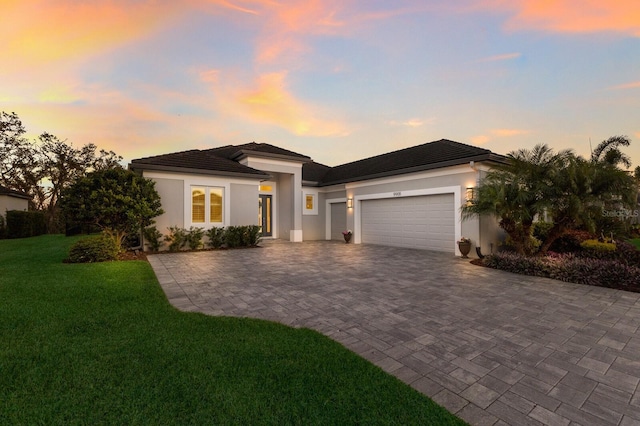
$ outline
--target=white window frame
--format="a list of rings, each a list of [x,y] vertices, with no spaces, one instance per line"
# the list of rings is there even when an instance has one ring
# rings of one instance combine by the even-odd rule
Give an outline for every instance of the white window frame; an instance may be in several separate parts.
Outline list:
[[[192,226],[207,229],[214,227],[218,227],[227,226],[230,215],[230,186],[229,182],[222,181],[215,179],[209,180],[185,180],[184,214],[185,227],[188,228]],[[204,188],[205,192],[205,222],[193,222],[192,209],[192,188]],[[217,189],[222,190],[222,222],[210,222],[210,197],[211,189]]]

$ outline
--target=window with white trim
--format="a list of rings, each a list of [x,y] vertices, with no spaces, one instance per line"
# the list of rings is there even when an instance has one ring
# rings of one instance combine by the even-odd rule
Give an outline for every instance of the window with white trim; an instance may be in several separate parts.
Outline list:
[[[224,188],[219,187],[191,186],[191,222],[194,224],[202,224],[202,225],[223,223],[223,214]]]

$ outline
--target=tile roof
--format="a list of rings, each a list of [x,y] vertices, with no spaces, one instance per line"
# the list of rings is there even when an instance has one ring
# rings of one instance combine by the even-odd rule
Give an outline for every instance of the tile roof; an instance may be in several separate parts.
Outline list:
[[[135,170],[137,169],[175,171],[181,171],[186,172],[190,171],[208,174],[219,174],[231,176],[244,176],[260,178],[269,178],[267,173],[248,167],[237,162],[211,152],[211,150],[190,150],[180,152],[136,159],[132,160],[130,167]]]
[[[320,183],[322,179],[327,173],[332,168],[323,164],[312,161],[303,164],[302,173],[302,180],[307,182]]]
[[[303,163],[303,181],[311,185],[326,186],[427,170],[485,160],[500,161],[505,157],[494,154],[489,150],[449,140],[443,139],[332,167],[314,162],[307,156],[268,144],[253,142],[241,145],[229,145],[203,150],[192,150],[131,160],[131,169],[158,170],[252,177],[265,179],[271,177],[268,173],[242,165],[238,161],[247,156],[254,156],[293,161]]]
[[[395,151],[333,167],[324,175],[321,181],[322,186],[376,178],[463,164],[473,161],[490,160],[500,161],[501,156],[494,154],[489,150],[449,140],[444,139]]]
[[[0,186],[0,195],[6,195],[21,198],[27,199],[31,199],[32,197],[26,193],[19,191],[10,189],[3,186]]]
[[[213,148],[205,151],[230,159],[235,160],[249,154],[253,155],[294,160],[305,161],[303,162],[311,161],[310,157],[269,144],[252,142],[241,145],[229,145],[217,148]]]

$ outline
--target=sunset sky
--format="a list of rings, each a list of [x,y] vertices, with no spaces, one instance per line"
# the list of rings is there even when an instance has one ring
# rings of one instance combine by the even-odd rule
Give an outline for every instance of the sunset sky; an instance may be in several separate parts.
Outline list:
[[[18,113],[32,138],[46,131],[79,147],[89,142],[122,155],[126,161],[143,156],[254,141],[268,143],[305,154],[322,163],[334,165],[443,138],[480,146],[501,154],[542,143],[588,155],[590,139],[593,146],[612,135],[628,135],[633,143],[627,151],[635,166],[640,165],[640,0],[358,0],[144,0],[0,0],[0,111]]]

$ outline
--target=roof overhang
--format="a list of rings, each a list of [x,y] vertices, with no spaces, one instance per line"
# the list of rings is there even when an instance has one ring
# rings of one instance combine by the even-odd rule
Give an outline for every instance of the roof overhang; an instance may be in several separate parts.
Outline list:
[[[261,181],[269,179],[273,177],[269,174],[261,172],[259,173],[247,173],[201,169],[159,165],[140,163],[137,162],[128,164],[128,168],[132,170],[141,170],[162,171],[179,173],[196,174],[215,176],[235,177],[240,178],[253,179]]]
[[[395,170],[339,180],[322,183],[318,186],[329,186],[339,184],[345,184],[353,182],[357,182],[367,180],[394,176],[431,170],[454,166],[464,165],[473,162],[505,163],[507,161],[505,156],[492,153],[486,154],[441,162],[423,165],[402,169]]]
[[[253,157],[270,159],[293,162],[301,164],[311,161],[311,157],[301,156],[293,156],[281,154],[269,153],[260,151],[252,150],[248,150],[240,150],[231,156],[230,158],[235,161],[240,161],[249,157]]]

